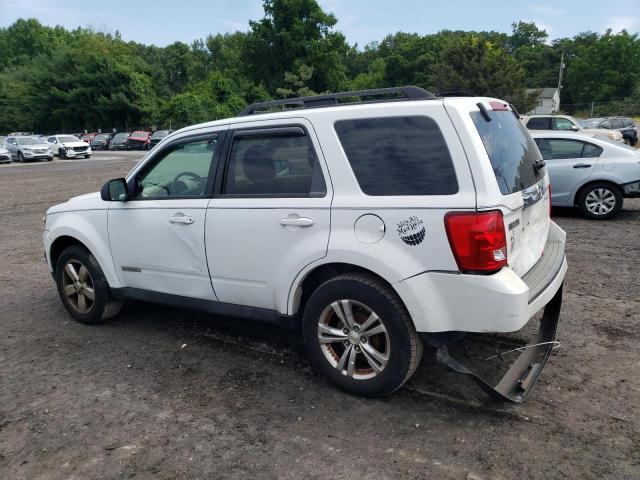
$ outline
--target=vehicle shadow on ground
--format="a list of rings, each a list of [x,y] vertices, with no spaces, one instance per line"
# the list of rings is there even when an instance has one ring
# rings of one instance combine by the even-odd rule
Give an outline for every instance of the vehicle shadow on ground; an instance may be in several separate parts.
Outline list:
[[[597,222],[601,220],[592,220],[585,218],[577,208],[563,207],[552,207],[552,220],[555,218],[584,220],[586,222]],[[629,221],[638,218],[638,210],[631,210],[627,209],[623,206],[622,210],[614,217],[610,219],[601,221],[612,222]]]
[[[295,365],[300,369],[314,372],[320,376],[307,357],[300,330],[285,330],[276,326],[243,318],[224,317],[195,311],[161,306],[135,301],[128,301],[120,315],[108,324],[117,329],[133,329],[143,333],[148,330],[161,331],[187,343],[201,345],[216,349],[222,348],[234,354],[244,355],[286,365]],[[436,360],[436,348],[424,343],[424,353],[420,364],[412,379],[394,396],[419,395],[424,398],[460,405],[466,405],[493,410],[508,408],[510,404],[498,403],[491,399],[468,378],[449,370]],[[449,348],[451,353],[484,378],[497,382],[514,358],[486,360],[498,353],[524,345],[528,333],[535,333],[535,326],[528,326],[517,334],[485,335],[469,334]],[[326,388],[334,388],[327,382]]]

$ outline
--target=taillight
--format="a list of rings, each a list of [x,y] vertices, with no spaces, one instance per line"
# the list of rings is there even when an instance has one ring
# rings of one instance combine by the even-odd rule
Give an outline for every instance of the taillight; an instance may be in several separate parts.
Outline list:
[[[466,272],[494,272],[507,265],[507,246],[502,211],[489,211],[487,212],[456,212],[448,213],[445,217],[445,226],[450,245],[457,263],[460,270]]]

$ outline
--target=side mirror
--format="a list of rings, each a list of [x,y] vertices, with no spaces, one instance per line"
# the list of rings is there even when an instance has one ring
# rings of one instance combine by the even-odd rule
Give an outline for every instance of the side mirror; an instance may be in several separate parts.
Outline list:
[[[579,131],[579,127],[575,125],[572,125],[571,128],[572,131],[577,131],[575,132]]]
[[[128,187],[125,178],[118,178],[107,181],[102,187],[101,190],[101,199],[104,201],[119,201],[123,202],[128,200]]]

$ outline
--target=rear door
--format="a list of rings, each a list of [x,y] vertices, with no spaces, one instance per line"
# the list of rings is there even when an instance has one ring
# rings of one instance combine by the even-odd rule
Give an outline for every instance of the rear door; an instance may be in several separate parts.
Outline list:
[[[216,179],[216,192],[208,207],[205,232],[207,259],[214,289],[221,302],[281,311],[286,312],[286,300],[292,280],[308,264],[326,255],[330,229],[330,210],[332,191],[322,154],[310,122],[300,118],[285,122],[261,121],[230,128],[225,147],[226,162],[223,174]]]
[[[552,187],[552,204],[559,206],[568,206],[574,192],[578,186],[584,184],[593,173],[599,156],[602,152],[602,148],[590,142],[559,138],[537,138],[536,142],[545,160]]]
[[[500,205],[503,214],[507,239],[507,258],[510,268],[519,275],[523,275],[541,258],[547,239],[550,222],[546,170],[541,162],[542,158],[531,136],[507,105],[503,102],[491,101],[484,103],[484,111],[477,110],[469,112],[487,153],[501,197],[487,196],[487,192],[495,190],[489,185],[482,187],[488,191],[479,195],[479,209],[494,209]],[[474,177],[481,177],[485,172],[483,167],[482,172],[474,173]]]

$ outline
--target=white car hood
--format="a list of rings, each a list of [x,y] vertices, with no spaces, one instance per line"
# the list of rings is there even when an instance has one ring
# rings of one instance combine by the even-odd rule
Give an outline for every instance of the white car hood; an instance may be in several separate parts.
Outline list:
[[[77,141],[73,142],[64,142],[60,145],[67,147],[88,147],[90,146],[89,143],[81,141]]]
[[[50,148],[50,145],[46,143],[42,143],[40,144],[39,144],[20,145],[20,148],[24,150],[32,150],[37,149],[35,150],[45,149],[45,150]]]
[[[584,128],[582,131],[585,133],[596,136],[600,136],[615,139],[613,140],[618,140],[622,139],[622,135],[619,131],[613,130],[594,128]],[[611,134],[613,134],[613,137],[610,137]]]
[[[68,200],[67,202],[55,205],[51,207],[47,210],[47,215],[71,211],[88,210],[103,209],[107,208],[108,203],[103,201],[101,198],[100,192],[95,192],[74,197]]]

